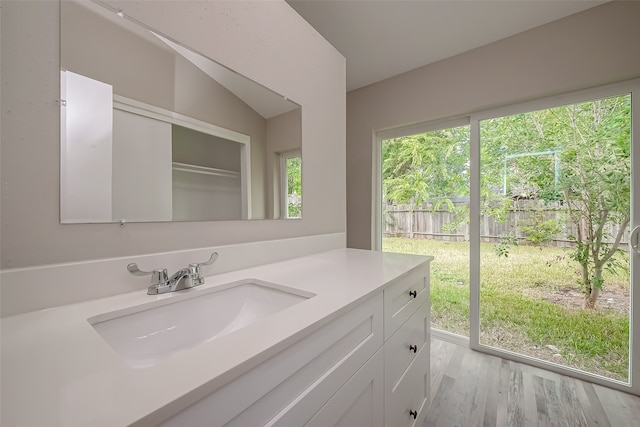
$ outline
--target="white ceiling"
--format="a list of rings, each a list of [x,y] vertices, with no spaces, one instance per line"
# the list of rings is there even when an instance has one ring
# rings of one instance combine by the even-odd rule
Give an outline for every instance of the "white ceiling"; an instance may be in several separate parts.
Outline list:
[[[347,92],[437,61],[496,41],[601,4],[607,1],[561,0],[504,0],[500,1],[478,0],[375,0],[286,0],[289,4],[327,40],[347,58]]]

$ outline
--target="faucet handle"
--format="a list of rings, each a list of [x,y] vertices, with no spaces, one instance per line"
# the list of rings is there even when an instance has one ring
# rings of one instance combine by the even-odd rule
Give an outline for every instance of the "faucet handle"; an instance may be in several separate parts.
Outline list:
[[[204,278],[202,275],[202,265],[210,265],[214,263],[218,257],[218,253],[214,252],[211,256],[206,262],[198,263],[193,263],[189,264],[188,271],[189,271],[190,279],[195,287],[204,283]]]
[[[217,259],[218,258],[218,254],[217,252],[213,252],[209,259],[207,261],[200,263],[195,263],[189,264],[189,266],[194,268],[198,268],[204,265],[210,265],[214,263]]]
[[[192,274],[194,274],[201,275],[202,271],[202,266],[207,265],[211,265],[217,260],[218,254],[217,252],[214,252],[208,260],[204,262],[200,263],[190,263],[189,265],[189,269]]]
[[[136,263],[131,263],[127,265],[127,270],[133,275],[138,276],[142,276],[151,275],[151,281],[152,285],[155,284],[163,284],[167,282],[168,278],[168,274],[166,269],[159,269],[150,271],[146,271],[140,270]]]

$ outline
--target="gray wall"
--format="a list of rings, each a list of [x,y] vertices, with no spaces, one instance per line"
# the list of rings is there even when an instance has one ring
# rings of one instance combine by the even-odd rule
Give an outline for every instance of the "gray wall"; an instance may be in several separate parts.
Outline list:
[[[1,268],[33,266],[283,238],[345,232],[346,209],[345,192],[345,59],[283,1],[177,2],[111,2],[136,19],[218,61],[302,105],[304,110],[303,118],[305,209],[302,221],[238,221],[115,225],[111,224],[60,225],[59,220],[59,108],[55,101],[59,98],[59,6],[55,1],[2,1],[0,91],[2,95],[1,168],[2,190],[0,212]]]
[[[611,2],[491,44],[409,72],[391,79],[347,93],[347,247],[371,248],[372,149],[374,132],[381,129],[463,115],[489,108],[553,95],[624,80],[640,76],[640,2]]]
[[[160,42],[153,43],[100,15],[83,5],[84,2],[64,1],[61,10],[61,67],[68,70],[113,86],[114,93],[169,110],[174,110],[174,83],[176,76],[174,53]]]

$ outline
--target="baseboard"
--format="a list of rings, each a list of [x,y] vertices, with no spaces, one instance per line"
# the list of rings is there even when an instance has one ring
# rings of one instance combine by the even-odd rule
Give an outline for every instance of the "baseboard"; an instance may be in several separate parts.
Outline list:
[[[469,348],[470,346],[468,337],[463,336],[439,329],[431,328],[431,337],[437,339],[464,347]]]

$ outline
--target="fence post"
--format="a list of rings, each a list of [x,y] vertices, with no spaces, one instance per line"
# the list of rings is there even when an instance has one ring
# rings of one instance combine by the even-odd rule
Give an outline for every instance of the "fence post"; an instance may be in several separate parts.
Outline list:
[[[412,238],[413,240],[414,234],[414,210],[411,208],[409,208],[409,232],[410,238]]]

